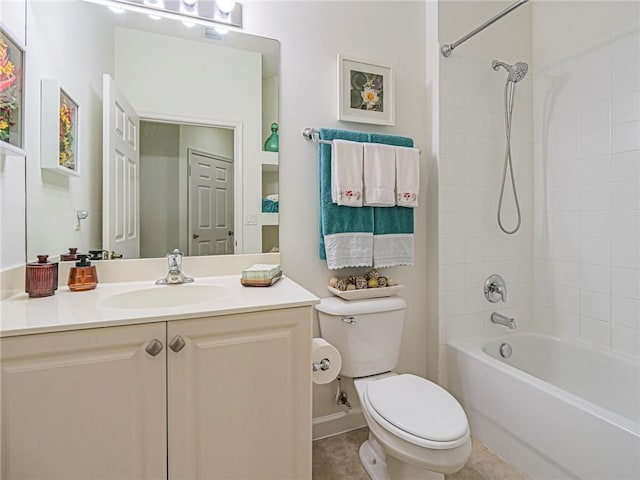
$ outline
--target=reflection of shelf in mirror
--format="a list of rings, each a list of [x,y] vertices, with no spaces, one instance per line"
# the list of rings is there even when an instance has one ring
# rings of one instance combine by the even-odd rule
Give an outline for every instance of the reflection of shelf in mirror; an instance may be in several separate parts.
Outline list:
[[[278,213],[261,213],[261,224],[264,226],[274,225],[278,225],[279,220],[278,219]]]
[[[278,153],[279,152],[273,152],[261,151],[260,160],[260,162],[263,166],[270,165],[277,167],[279,162]]]
[[[23,149],[15,146],[7,142],[0,141],[0,154],[8,156],[18,156],[25,157],[27,152]]]

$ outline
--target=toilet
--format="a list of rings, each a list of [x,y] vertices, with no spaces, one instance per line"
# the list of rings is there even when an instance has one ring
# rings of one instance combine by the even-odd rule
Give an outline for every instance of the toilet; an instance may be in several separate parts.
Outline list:
[[[346,301],[336,297],[324,298],[317,306],[322,337],[337,348],[342,357],[341,375],[353,378],[365,419],[369,428],[369,438],[360,447],[360,460],[372,480],[399,480],[444,479],[444,474],[455,473],[465,465],[471,454],[471,440],[467,418],[461,406],[452,395],[438,385],[415,375],[393,373],[399,357],[407,301],[399,297],[391,297]]]

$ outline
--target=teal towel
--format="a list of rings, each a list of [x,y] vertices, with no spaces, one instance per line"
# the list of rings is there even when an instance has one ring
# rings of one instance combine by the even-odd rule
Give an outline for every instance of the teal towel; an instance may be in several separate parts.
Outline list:
[[[414,265],[414,208],[397,207],[374,207],[374,243],[373,262],[374,266],[379,268],[403,265]],[[377,134],[370,134],[370,142],[403,147],[413,147],[413,139],[406,137]]]
[[[332,146],[328,144],[318,143],[319,172],[320,214],[319,222],[320,244],[319,252],[320,258],[326,260],[330,269],[341,268],[353,266],[371,266],[373,261],[373,238],[374,216],[372,207],[355,207],[339,206],[333,203],[331,195],[331,164]],[[329,141],[337,139],[360,142],[367,142],[369,138],[369,133],[330,129],[320,129],[320,139]]]
[[[279,209],[279,202],[268,199],[263,197],[262,202],[262,212],[265,213],[278,213]]]

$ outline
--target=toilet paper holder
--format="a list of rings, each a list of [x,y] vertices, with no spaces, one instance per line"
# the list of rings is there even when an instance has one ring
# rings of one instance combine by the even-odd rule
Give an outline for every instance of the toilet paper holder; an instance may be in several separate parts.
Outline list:
[[[331,368],[331,363],[329,359],[327,358],[323,358],[320,362],[312,364],[314,372],[319,370],[324,371],[325,371]]]

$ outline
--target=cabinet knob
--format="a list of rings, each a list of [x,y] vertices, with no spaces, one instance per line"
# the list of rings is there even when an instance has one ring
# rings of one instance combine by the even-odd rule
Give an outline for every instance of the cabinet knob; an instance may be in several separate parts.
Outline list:
[[[156,356],[161,352],[163,348],[163,344],[160,340],[156,339],[153,339],[153,340],[149,342],[145,348],[145,350],[148,354],[152,356]]]
[[[170,340],[169,344],[168,344],[171,349],[172,350],[177,353],[178,352],[183,349],[186,343],[184,339],[181,336],[177,335]]]

